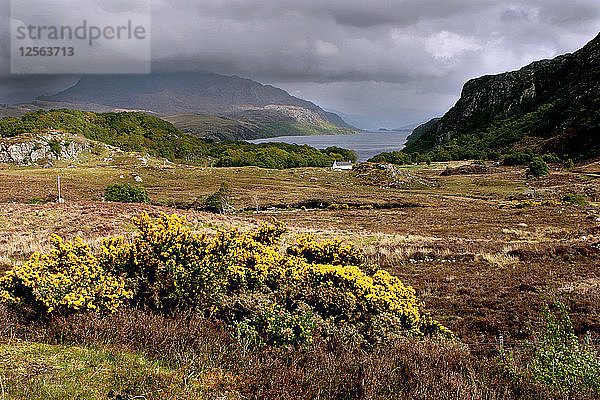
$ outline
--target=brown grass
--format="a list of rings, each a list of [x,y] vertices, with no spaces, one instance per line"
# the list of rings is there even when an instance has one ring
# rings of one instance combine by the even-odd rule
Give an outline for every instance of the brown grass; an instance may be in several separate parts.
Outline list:
[[[545,398],[540,389],[525,381],[511,387],[503,371],[496,368],[497,339],[502,335],[508,347],[522,348],[520,344],[531,339],[531,330],[538,325],[543,293],[554,292],[569,303],[577,334],[591,332],[592,338],[600,337],[600,279],[597,267],[600,256],[600,212],[596,205],[499,209],[499,202],[529,196],[559,198],[565,193],[597,190],[597,180],[562,171],[540,180],[526,181],[520,168],[500,168],[488,175],[439,177],[442,167],[416,168],[412,172],[441,184],[433,189],[384,189],[355,182],[351,176],[317,169],[274,171],[252,168],[230,169],[137,169],[154,198],[167,204],[188,202],[216,190],[223,179],[232,182],[237,208],[296,203],[313,199],[360,204],[397,205],[388,209],[332,211],[318,210],[284,210],[226,216],[161,206],[103,203],[90,198],[101,194],[107,182],[119,181],[124,169],[64,169],[67,204],[26,205],[31,196],[44,197],[54,178],[47,171],[23,169],[0,170],[0,201],[18,201],[0,205],[0,265],[21,262],[35,250],[46,250],[49,233],[57,233],[68,238],[81,236],[94,246],[102,236],[117,234],[131,235],[134,229],[129,219],[141,211],[185,214],[192,229],[210,233],[220,227],[237,227],[245,229],[276,216],[291,229],[285,240],[289,242],[297,232],[313,232],[319,237],[337,237],[358,243],[370,262],[380,265],[415,288],[425,310],[454,331],[466,346],[449,343],[423,342],[399,342],[372,355],[347,343],[317,342],[311,349],[255,351],[230,343],[219,329],[202,320],[170,318],[128,311],[102,321],[90,316],[54,321],[54,326],[28,330],[31,339],[106,344],[149,352],[150,356],[171,358],[173,362],[196,364],[198,371],[218,365],[229,367],[240,384],[235,388],[247,398],[485,398],[489,399]],[[30,192],[18,191],[18,182],[29,185]],[[560,398],[555,394],[545,394],[546,398]]]
[[[169,368],[185,371],[189,381],[212,382],[207,398],[296,399],[318,398],[323,399],[381,399],[385,398],[412,399],[495,399],[540,398],[544,395],[559,399],[556,393],[547,393],[526,379],[513,380],[501,366],[501,360],[495,355],[476,358],[467,346],[446,341],[426,340],[405,340],[395,342],[375,350],[366,350],[347,340],[332,338],[328,340],[318,339],[308,348],[249,348],[230,340],[224,328],[193,314],[185,314],[169,317],[124,308],[113,315],[82,314],[26,325],[20,322],[18,317],[5,308],[0,308],[0,338],[96,348],[101,348],[105,351],[135,353],[163,362]],[[527,350],[522,350],[515,362],[527,357]]]

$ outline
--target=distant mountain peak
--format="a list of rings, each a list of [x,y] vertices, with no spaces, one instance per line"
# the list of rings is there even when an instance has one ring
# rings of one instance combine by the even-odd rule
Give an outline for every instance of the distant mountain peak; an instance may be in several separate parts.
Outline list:
[[[234,75],[228,76],[202,72],[181,72],[179,73],[161,73],[146,75],[91,75],[82,77],[77,84],[52,96],[40,96],[37,101],[48,103],[72,103],[81,106],[89,105],[92,110],[98,105],[124,109],[146,110],[162,116],[191,113],[222,115],[234,113],[239,110],[272,106],[280,106],[301,107],[319,115],[322,120],[343,127],[350,127],[337,115],[325,111],[314,103],[293,96],[279,88]]]

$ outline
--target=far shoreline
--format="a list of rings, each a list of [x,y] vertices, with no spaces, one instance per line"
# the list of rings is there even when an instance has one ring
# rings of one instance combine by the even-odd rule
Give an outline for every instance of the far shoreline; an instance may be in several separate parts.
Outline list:
[[[399,151],[405,147],[406,139],[412,132],[411,130],[380,131],[374,130],[360,130],[353,134],[329,135],[280,136],[260,139],[246,140],[246,142],[254,144],[275,143],[282,143],[304,145],[308,145],[320,149],[324,149],[331,146],[339,147],[355,151],[357,153],[359,162],[363,162],[376,155],[384,152]]]

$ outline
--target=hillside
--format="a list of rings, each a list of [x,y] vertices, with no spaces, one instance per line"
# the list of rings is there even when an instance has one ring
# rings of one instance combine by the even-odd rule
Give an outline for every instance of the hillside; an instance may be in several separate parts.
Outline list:
[[[405,152],[430,152],[435,149],[434,154],[446,150],[453,159],[475,158],[486,157],[498,152],[508,152],[529,147],[538,152],[549,152],[581,158],[600,155],[600,96],[598,90],[600,86],[600,35],[578,51],[551,59],[535,62],[517,71],[473,79],[465,84],[460,98],[454,107],[438,120],[434,120],[414,130],[405,148]]]
[[[248,107],[221,116],[192,113],[163,117],[183,132],[199,137],[217,140],[248,140],[281,136],[354,134],[353,129],[337,126],[330,122],[323,121],[319,113],[302,107],[292,106],[269,105],[264,107]]]
[[[74,145],[72,140],[63,140],[52,147],[51,142],[58,140],[55,134],[79,135],[86,139],[97,141],[121,149],[122,151],[146,153],[154,157],[162,157],[174,162],[185,164],[224,166],[254,166],[279,169],[298,167],[328,167],[336,160],[340,161],[349,158],[346,150],[335,148],[320,150],[311,147],[280,143],[255,145],[243,142],[213,142],[180,132],[177,128],[167,121],[141,113],[126,112],[114,113],[97,113],[74,110],[53,110],[28,113],[19,118],[7,117],[0,119],[0,162],[11,162],[28,165],[39,161],[43,163],[59,157],[64,148]]]

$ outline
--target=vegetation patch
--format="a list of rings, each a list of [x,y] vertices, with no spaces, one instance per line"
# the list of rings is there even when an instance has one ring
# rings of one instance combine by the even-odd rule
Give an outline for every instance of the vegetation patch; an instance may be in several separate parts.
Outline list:
[[[585,196],[581,194],[575,193],[569,193],[563,197],[563,201],[566,203],[575,205],[579,205],[584,206],[589,204],[589,203]]]
[[[546,162],[540,157],[534,157],[530,163],[529,162],[529,167],[526,173],[527,177],[533,177],[538,178],[550,174],[549,168]]]
[[[87,138],[105,143],[123,150],[147,153],[152,156],[166,158],[174,162],[199,165],[210,165],[226,167],[235,166],[255,166],[280,169],[303,167],[330,167],[335,159],[352,161],[356,155],[351,151],[334,147],[321,151],[311,146],[279,143],[252,144],[240,141],[215,142],[183,133],[170,123],[162,119],[135,112],[99,113],[62,109],[63,110],[37,111],[26,114],[19,118],[10,117],[0,118],[0,137],[11,137],[30,132],[46,131],[51,128],[59,131],[82,135]],[[60,143],[51,144],[52,151],[59,155],[62,150]],[[328,132],[334,128],[344,132],[346,128],[328,127]],[[277,125],[270,129],[278,129]]]
[[[125,289],[125,282],[123,278],[109,273],[98,261],[86,244],[79,238],[72,242],[65,242],[59,237],[53,234],[51,241],[53,247],[48,255],[40,255],[36,251],[25,264],[15,266],[0,278],[0,301],[10,304],[28,313],[35,315],[52,313],[57,314],[65,314],[82,310],[98,310],[113,311],[126,299],[132,297],[132,292]]]
[[[300,235],[284,254],[278,251],[280,239],[286,228],[275,220],[273,225],[263,224],[256,230],[241,234],[237,229],[217,232],[214,238],[194,233],[185,227],[183,218],[164,214],[155,220],[145,213],[133,220],[139,231],[132,243],[126,243],[122,236],[105,238],[96,255],[79,240],[64,243],[57,237],[52,238],[54,249],[47,255],[34,254],[24,266],[10,269],[0,281],[0,296],[3,301],[21,310],[25,309],[44,314],[68,313],[88,309],[113,310],[130,300],[133,304],[169,313],[185,309],[216,317],[230,326],[233,335],[256,345],[299,345],[311,342],[314,331],[350,333],[366,344],[373,344],[404,336],[451,335],[449,331],[427,315],[422,315],[414,290],[387,272],[365,263],[361,253],[353,244],[345,244],[338,240],[318,242],[310,235]]]
[[[149,360],[135,354],[73,346],[43,344],[13,341],[0,344],[0,374],[2,378],[2,396],[11,399],[28,399],[32,400],[57,399],[87,399],[91,400],[106,399],[192,399],[203,398],[206,392],[206,383],[204,377],[186,377],[184,371],[169,369],[159,362]]]
[[[518,380],[525,376],[546,387],[551,388],[565,398],[579,398],[584,395],[600,396],[600,357],[589,337],[582,340],[575,335],[566,305],[560,301],[552,300],[544,306],[542,313],[542,324],[540,328],[535,334],[535,343],[532,347],[533,353],[531,359],[525,368],[520,369],[512,367],[513,379]]]
[[[518,201],[507,203],[503,203],[499,205],[499,208],[504,209],[520,209],[532,207],[541,207],[545,206],[552,207],[557,207],[564,206],[564,203],[553,199],[536,201],[532,199],[524,199]]]
[[[122,184],[115,184],[107,186],[105,193],[105,199],[108,201],[130,203],[150,203],[150,199],[146,190],[142,186],[126,183]]]
[[[235,210],[231,204],[232,200],[232,190],[230,184],[227,182],[223,182],[220,187],[218,191],[212,194],[205,198],[200,207],[200,208],[211,212],[222,213],[230,212]]]

